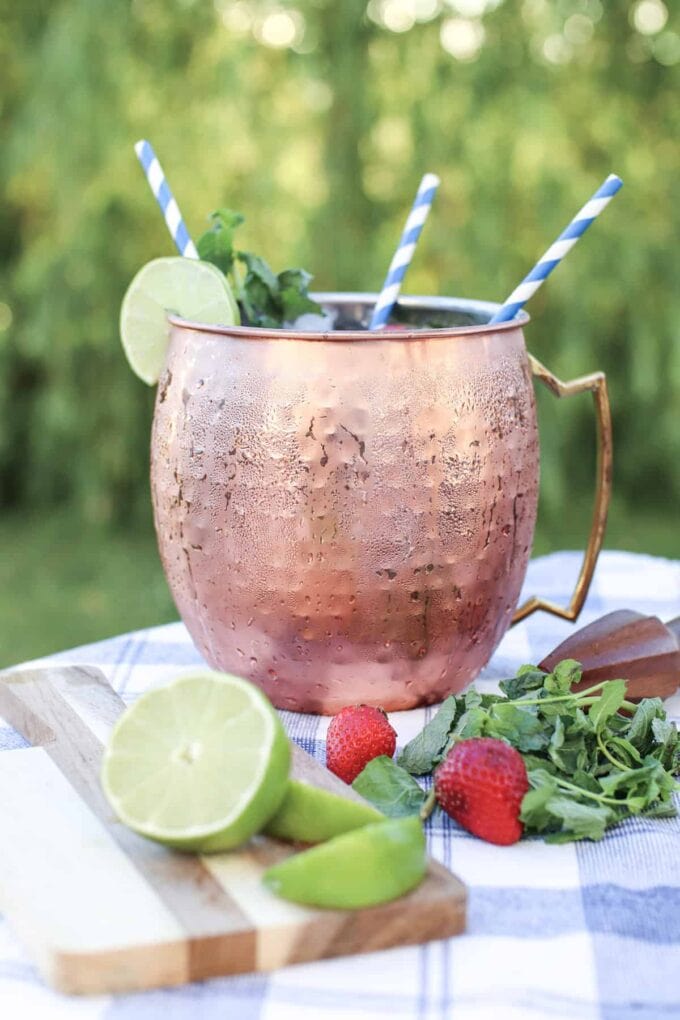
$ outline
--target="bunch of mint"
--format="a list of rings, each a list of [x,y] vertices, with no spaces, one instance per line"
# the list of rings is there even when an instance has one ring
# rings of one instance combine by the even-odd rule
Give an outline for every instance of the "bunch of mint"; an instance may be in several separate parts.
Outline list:
[[[303,269],[287,269],[276,275],[262,257],[234,248],[234,232],[245,220],[240,213],[224,208],[211,212],[209,219],[212,225],[198,240],[197,247],[200,258],[217,266],[228,278],[240,308],[244,324],[262,327],[280,328],[293,322],[304,313],[323,314],[320,306],[309,297],[308,288],[313,277]]]
[[[660,698],[645,698],[636,705],[625,700],[626,681],[609,680],[574,693],[572,689],[582,678],[580,663],[565,659],[549,674],[529,665],[522,667],[515,678],[500,682],[501,695],[481,694],[473,688],[461,695],[448,697],[430,723],[403,749],[396,762],[384,756],[371,761],[352,786],[385,813],[395,816],[422,811],[427,794],[413,777],[429,774],[458,740],[482,736],[502,739],[522,753],[531,787],[524,797],[520,816],[526,834],[539,834],[555,844],[584,838],[601,839],[606,829],[631,816],[665,818],[677,815],[672,795],[680,786],[673,777],[680,771],[680,743],[676,725],[668,720]]]

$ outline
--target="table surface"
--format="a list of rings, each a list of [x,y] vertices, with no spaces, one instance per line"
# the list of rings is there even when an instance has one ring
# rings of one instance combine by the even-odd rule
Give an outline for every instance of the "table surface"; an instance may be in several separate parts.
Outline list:
[[[390,1017],[412,1020],[577,1020],[663,1020],[680,1016],[680,820],[632,820],[611,831],[602,841],[553,846],[531,839],[503,849],[477,840],[440,814],[428,834],[431,853],[461,877],[470,891],[468,934],[425,945],[294,967],[271,974],[219,979],[178,988],[117,997],[67,998],[48,990],[0,915],[0,1018],[37,1017],[45,1020],[189,1020],[369,1020]],[[177,623],[125,635],[39,661],[97,664],[126,701],[202,662],[182,624]],[[579,627],[613,609],[629,608],[668,619],[680,613],[680,563],[628,553],[603,553]],[[495,691],[497,680],[514,674],[519,664],[538,661],[570,633],[574,626],[539,612],[510,631],[476,684],[482,690]],[[580,564],[579,553],[559,553],[531,562],[524,594],[539,593],[564,605]],[[323,761],[327,718],[281,713],[290,736]],[[391,714],[401,746],[432,716],[433,709]],[[0,721],[0,751],[25,746],[21,736]],[[680,693],[666,702],[670,717],[680,719]]]

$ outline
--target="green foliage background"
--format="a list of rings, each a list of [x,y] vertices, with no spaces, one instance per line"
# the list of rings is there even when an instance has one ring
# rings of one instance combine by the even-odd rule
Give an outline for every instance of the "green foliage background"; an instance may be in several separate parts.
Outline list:
[[[471,19],[486,35],[476,59],[457,60],[440,43],[444,23],[470,12],[469,2],[410,3],[427,18],[398,33],[380,23],[386,1],[352,0],[279,0],[276,9],[293,14],[299,31],[296,45],[277,49],[262,43],[262,24],[275,5],[265,0],[0,0],[1,125],[0,176],[0,511],[10,523],[30,513],[33,531],[57,512],[102,535],[149,534],[148,440],[153,394],[130,374],[117,339],[118,308],[128,281],[143,262],[173,249],[131,148],[142,135],[152,139],[195,237],[210,210],[224,203],[247,213],[241,241],[279,268],[304,263],[321,289],[378,288],[420,176],[426,170],[438,171],[443,183],[405,289],[502,300],[610,170],[624,177],[625,189],[532,303],[528,347],[563,378],[603,368],[609,377],[615,420],[615,519],[623,523],[613,540],[673,555],[680,553],[677,523],[680,492],[680,296],[676,240],[680,226],[679,9],[670,5],[667,26],[648,35],[635,30],[635,4],[621,0],[489,0],[484,16]],[[541,532],[556,546],[574,545],[565,517],[586,520],[591,497],[593,422],[587,398],[567,410],[541,400],[542,470]],[[659,522],[663,539],[638,530],[647,519]]]

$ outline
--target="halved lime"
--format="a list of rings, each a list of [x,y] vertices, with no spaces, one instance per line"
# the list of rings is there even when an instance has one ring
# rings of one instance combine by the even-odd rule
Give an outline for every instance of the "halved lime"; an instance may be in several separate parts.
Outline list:
[[[205,672],[181,677],[168,685],[148,692],[124,712],[111,733],[102,764],[102,784],[108,800],[121,821],[147,838],[184,850],[215,851],[236,847],[262,828],[278,808],[286,791],[290,757],[289,743],[277,714],[263,693],[247,681],[223,673]]]
[[[419,884],[426,870],[425,838],[422,825],[417,815],[398,819],[390,819],[357,829],[290,857],[264,872],[263,882],[274,893],[296,903],[334,909],[352,909],[372,906],[398,898]]]
[[[285,840],[309,843],[322,842],[349,831],[381,821],[384,817],[378,810],[368,804],[352,800],[303,782],[291,779],[281,806],[265,828],[266,834]]]
[[[122,344],[131,367],[142,380],[151,385],[157,382],[164,364],[169,338],[169,329],[166,313],[171,312],[187,319],[208,324],[236,325],[240,322],[239,310],[228,282],[223,273],[215,266],[209,263],[177,256],[154,259],[143,266],[133,279],[123,299],[120,316],[120,332]]]

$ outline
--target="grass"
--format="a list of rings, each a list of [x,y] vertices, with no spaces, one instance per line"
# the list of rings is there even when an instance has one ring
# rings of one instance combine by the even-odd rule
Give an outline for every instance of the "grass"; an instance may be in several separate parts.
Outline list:
[[[0,522],[0,667],[30,658],[176,618],[176,612],[162,572],[151,525],[130,534],[115,533],[81,522],[65,512],[37,517],[4,516]]]
[[[674,559],[680,558],[680,530],[675,515],[665,507],[661,509],[642,508],[634,511],[614,501],[610,510],[604,544],[605,549],[625,550]],[[553,521],[550,525],[542,523],[539,504],[539,516],[532,553],[534,557],[562,549],[585,549],[591,522],[591,507],[587,504],[581,504],[578,510],[571,507],[559,523]]]
[[[64,511],[35,517],[5,516],[0,521],[0,667],[113,635],[175,619],[177,615],[162,573],[151,524],[130,534],[112,532],[86,524]],[[612,512],[605,546],[676,558],[680,556],[680,531],[670,513],[650,510],[633,513],[616,504]],[[589,508],[571,515],[551,529],[540,523],[534,546],[534,556],[553,550],[583,547],[589,527]]]

